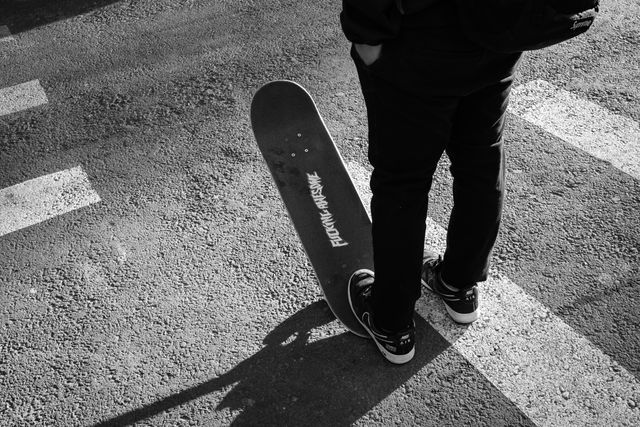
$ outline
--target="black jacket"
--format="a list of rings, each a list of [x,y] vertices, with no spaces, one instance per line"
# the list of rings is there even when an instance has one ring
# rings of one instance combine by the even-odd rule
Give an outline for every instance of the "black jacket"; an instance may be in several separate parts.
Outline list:
[[[436,3],[443,1],[453,1],[451,0],[343,0],[343,9],[340,17],[343,30],[347,39],[354,43],[377,45],[395,37],[399,34],[403,14],[409,15],[421,12]]]

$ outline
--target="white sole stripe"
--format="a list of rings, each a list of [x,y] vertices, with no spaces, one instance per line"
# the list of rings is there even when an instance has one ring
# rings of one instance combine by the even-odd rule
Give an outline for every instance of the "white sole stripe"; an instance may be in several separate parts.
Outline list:
[[[100,201],[99,195],[93,190],[86,174],[80,166],[71,169],[65,170],[37,178],[0,190],[0,236],[2,236],[49,219]]]
[[[33,80],[28,82],[5,88],[0,89],[0,117],[27,109],[33,108],[48,103],[48,99],[44,90],[41,86],[38,80]]]
[[[493,269],[488,281],[480,285],[480,318],[472,325],[458,325],[450,318],[438,297],[429,292],[424,292],[417,305],[417,311],[462,355],[533,422],[541,426],[576,425],[587,426],[616,425],[640,426],[640,409],[629,406],[628,400],[638,401],[640,397],[640,384],[635,377],[511,281]],[[351,162],[347,166],[367,208],[370,202],[369,172],[357,163]],[[427,225],[427,245],[441,254],[445,250],[446,230],[428,218]]]
[[[637,179],[640,179],[640,125],[632,119],[611,113],[606,109],[542,80],[535,80],[513,89],[508,111],[540,127],[550,133],[600,159],[607,161],[617,168]]]

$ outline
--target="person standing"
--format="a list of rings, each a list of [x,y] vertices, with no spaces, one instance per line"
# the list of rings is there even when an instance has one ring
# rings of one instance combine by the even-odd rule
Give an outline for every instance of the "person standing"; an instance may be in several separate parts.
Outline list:
[[[370,185],[373,195],[371,203],[374,270],[357,270],[349,280],[349,301],[354,313],[386,359],[397,364],[409,362],[415,354],[415,336],[414,309],[423,285],[441,297],[450,316],[458,323],[470,323],[478,318],[478,282],[486,281],[492,249],[498,233],[503,205],[505,172],[503,138],[506,108],[520,53],[498,53],[482,48],[464,35],[458,20],[455,2],[448,0],[344,0],[340,16],[343,32],[352,45],[351,50],[367,111],[369,144],[368,157],[373,169]],[[453,179],[453,206],[448,227],[446,249],[443,255],[424,250],[428,197],[437,163],[445,151],[450,160]]]

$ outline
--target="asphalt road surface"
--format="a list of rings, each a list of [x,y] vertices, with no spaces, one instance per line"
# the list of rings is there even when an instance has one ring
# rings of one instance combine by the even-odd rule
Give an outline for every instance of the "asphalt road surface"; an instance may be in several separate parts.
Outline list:
[[[273,0],[106,0],[84,1],[4,0],[0,8],[0,425],[123,425],[176,426],[199,425],[630,425],[640,425],[640,212],[640,93],[638,1],[604,1],[600,18],[589,33],[564,44],[526,55],[518,76],[506,133],[509,184],[503,226],[495,252],[491,281],[481,285],[484,319],[465,329],[448,322],[440,304],[426,293],[419,303],[417,355],[411,363],[397,368],[386,363],[369,342],[349,334],[332,318],[257,148],[248,122],[252,94],[268,80],[285,78],[301,82],[313,95],[363,195],[367,200],[366,117],[354,67],[338,22],[340,2]],[[431,196],[428,245],[440,247],[451,203],[446,157],[436,175]]]

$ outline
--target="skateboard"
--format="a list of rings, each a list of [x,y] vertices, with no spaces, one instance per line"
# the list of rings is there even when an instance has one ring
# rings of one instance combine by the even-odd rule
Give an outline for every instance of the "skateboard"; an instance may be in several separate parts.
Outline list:
[[[334,315],[353,333],[363,337],[368,336],[352,312],[348,300],[348,282],[353,272],[362,268],[373,269],[373,258],[370,220],[337,148],[325,125],[311,96],[303,87],[292,81],[281,80],[268,83],[259,89],[254,96],[251,107],[251,123],[258,146],[267,164],[291,220],[314,271],[327,302]]]

